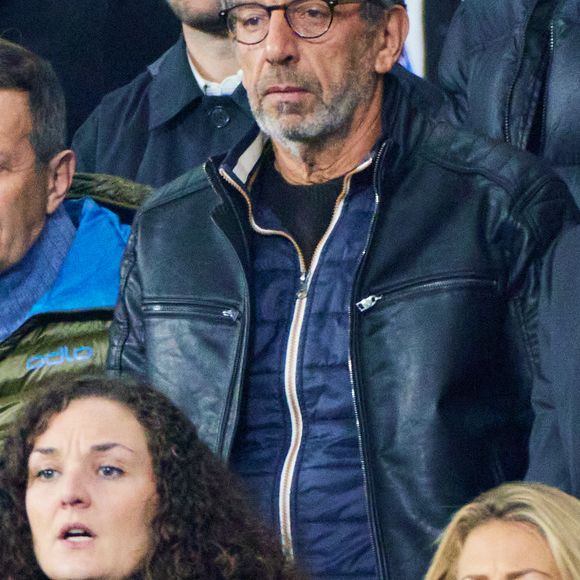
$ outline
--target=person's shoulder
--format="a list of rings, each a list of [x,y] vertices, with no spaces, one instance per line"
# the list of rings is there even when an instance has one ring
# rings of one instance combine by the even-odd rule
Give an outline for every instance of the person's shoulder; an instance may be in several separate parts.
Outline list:
[[[494,183],[515,196],[518,192],[545,181],[560,182],[565,189],[563,181],[546,161],[530,153],[518,149],[508,144],[494,140],[466,129],[453,126],[444,120],[435,119],[429,134],[420,150],[421,155],[458,173],[480,175],[483,179]]]
[[[100,123],[107,119],[116,125],[120,122],[128,115],[134,114],[138,110],[146,103],[146,97],[152,82],[153,78],[148,68],[131,81],[105,95],[91,116],[98,116]]]
[[[212,187],[205,170],[204,165],[200,165],[166,184],[154,191],[150,197],[139,210],[140,214],[148,213],[161,207],[179,202],[184,199],[199,198],[203,197],[203,194],[209,194],[212,199],[215,199],[215,193]]]
[[[539,0],[513,0],[509,2],[502,0],[462,0],[451,21],[445,42],[446,50],[463,51],[467,48],[471,51],[488,50],[490,45],[501,44],[508,38],[512,38],[519,35],[528,22],[531,12]]]
[[[106,119],[117,125],[126,118],[134,116],[136,112],[147,106],[147,97],[155,80],[168,64],[183,47],[181,39],[170,48],[154,62],[128,83],[108,93],[104,96],[92,115],[98,117],[101,122]]]

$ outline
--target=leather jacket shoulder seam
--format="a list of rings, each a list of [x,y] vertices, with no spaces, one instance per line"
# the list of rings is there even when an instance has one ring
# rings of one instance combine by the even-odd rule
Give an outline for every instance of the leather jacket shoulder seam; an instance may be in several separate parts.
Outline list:
[[[203,170],[199,169],[177,179],[184,182],[178,184],[175,181],[155,191],[152,197],[140,208],[138,213],[142,214],[152,209],[154,209],[182,198],[205,192],[212,189],[205,173],[199,174]]]

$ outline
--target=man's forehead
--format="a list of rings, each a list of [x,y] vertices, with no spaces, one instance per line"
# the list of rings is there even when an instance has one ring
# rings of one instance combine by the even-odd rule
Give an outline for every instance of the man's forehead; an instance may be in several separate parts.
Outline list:
[[[31,130],[32,124],[32,115],[30,109],[29,93],[25,91],[14,89],[0,89],[0,128],[4,131],[24,131],[27,133]]]

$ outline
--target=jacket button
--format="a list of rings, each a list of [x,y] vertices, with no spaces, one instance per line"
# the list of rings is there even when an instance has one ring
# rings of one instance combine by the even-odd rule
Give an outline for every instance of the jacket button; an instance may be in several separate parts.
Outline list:
[[[216,127],[221,129],[228,125],[231,119],[230,116],[224,107],[216,106],[210,113],[210,117],[213,123]]]

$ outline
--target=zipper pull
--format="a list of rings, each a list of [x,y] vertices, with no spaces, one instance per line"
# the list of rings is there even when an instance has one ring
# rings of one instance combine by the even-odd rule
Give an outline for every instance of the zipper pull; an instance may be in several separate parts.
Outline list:
[[[231,320],[235,322],[239,317],[239,312],[233,309],[226,309],[222,311],[222,316]]]
[[[300,277],[300,284],[299,289],[296,295],[298,299],[305,299],[307,296],[309,287],[310,277],[309,272],[303,272]]]
[[[384,297],[382,296],[371,295],[356,303],[357,309],[361,312],[365,312],[374,306],[378,302]]]

